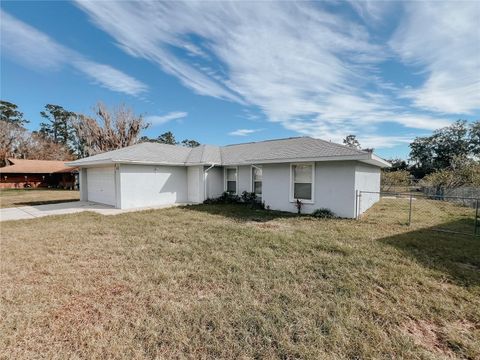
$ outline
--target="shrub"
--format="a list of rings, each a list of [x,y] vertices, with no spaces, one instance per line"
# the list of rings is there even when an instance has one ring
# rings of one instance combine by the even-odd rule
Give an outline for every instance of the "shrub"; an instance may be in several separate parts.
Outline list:
[[[295,204],[296,209],[297,207],[297,214],[301,214],[302,206],[303,208],[303,203],[300,199],[296,199]]]
[[[228,192],[223,192],[221,196],[216,198],[209,198],[207,199],[202,203],[207,204],[236,204],[241,202],[239,196],[232,194]]]
[[[325,208],[319,208],[321,209],[317,209],[311,214],[313,217],[320,218],[334,218],[336,217],[334,213],[329,209]]]
[[[249,205],[253,209],[265,209],[265,203],[260,201],[256,195],[252,192],[244,191],[240,197],[236,195],[226,192],[222,193],[221,197],[213,198],[209,198],[203,201],[204,204],[238,204]]]
[[[383,192],[384,191],[390,191],[392,188],[395,189],[395,187],[406,187],[411,184],[411,180],[409,171],[405,170],[399,170],[395,171],[382,171],[381,182]]]
[[[253,192],[251,192],[243,191],[241,197],[242,201],[245,203],[252,203],[257,201],[257,197],[255,193]]]

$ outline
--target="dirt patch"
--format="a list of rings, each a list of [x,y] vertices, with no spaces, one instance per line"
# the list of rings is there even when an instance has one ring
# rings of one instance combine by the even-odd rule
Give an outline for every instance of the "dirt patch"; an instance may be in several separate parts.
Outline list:
[[[128,287],[122,284],[112,284],[114,285],[101,287],[97,290],[78,295],[72,296],[69,301],[53,311],[54,322],[60,325],[69,324],[69,326],[80,328],[86,325],[94,325],[102,322],[106,309],[110,309],[114,307],[121,307],[123,311],[128,311],[133,309],[123,297],[123,295],[131,291]]]
[[[442,339],[442,332],[439,326],[432,322],[431,321],[410,319],[404,326],[402,330],[411,337],[416,345],[426,348],[427,350],[441,354],[446,357],[451,358],[455,357],[454,353],[449,349],[447,345]]]
[[[250,221],[246,223],[246,225],[251,226],[258,229],[276,232],[291,232],[293,231],[293,227],[289,224],[274,221],[264,222]]]

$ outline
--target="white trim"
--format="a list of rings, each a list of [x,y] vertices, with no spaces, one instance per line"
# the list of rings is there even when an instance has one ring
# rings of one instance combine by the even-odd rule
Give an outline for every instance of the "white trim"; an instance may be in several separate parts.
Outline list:
[[[239,187],[239,167],[237,166],[227,166],[225,167],[224,168],[224,192],[228,191],[227,190],[227,169],[235,169],[236,171],[236,190],[234,194],[234,195],[238,195]]]
[[[253,177],[253,172],[254,166],[252,165],[250,165],[250,192],[252,193],[254,192]]]
[[[312,167],[312,190],[311,199],[298,199],[300,200],[304,203],[309,204],[314,204],[315,202],[315,162],[297,162],[293,163],[290,163],[290,190],[289,199],[291,203],[297,202],[295,201],[298,200],[294,198],[294,183],[293,170],[293,166],[298,165],[311,165]]]
[[[253,163],[261,165],[262,164],[270,164],[291,163],[314,162],[344,161],[356,161],[368,163],[375,166],[380,167],[391,167],[390,163],[382,159],[376,155],[371,153],[366,153],[364,154],[354,155],[313,157],[311,158],[281,158],[261,160],[258,159],[254,160],[247,160],[241,163],[234,163],[223,166],[235,166],[250,165]]]

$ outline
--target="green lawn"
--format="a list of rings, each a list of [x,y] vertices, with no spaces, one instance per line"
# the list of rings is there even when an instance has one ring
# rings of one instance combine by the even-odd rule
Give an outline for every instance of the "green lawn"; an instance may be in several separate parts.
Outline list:
[[[75,201],[79,200],[79,191],[67,190],[62,190],[58,189],[54,190],[46,189],[0,189],[0,208],[6,208],[24,206],[30,206],[46,204],[50,204],[64,202]]]
[[[206,205],[128,213],[112,217],[86,213],[1,223],[1,287],[0,357],[16,359],[59,358],[170,359],[174,358],[285,359],[336,359],[404,358],[409,359],[480,358],[480,242],[478,238],[431,231],[432,221],[418,221],[411,226],[373,221],[374,217],[385,213],[383,202],[371,210],[364,220],[322,220],[264,211],[252,211],[242,206]],[[437,221],[456,222],[458,218],[454,215]]]

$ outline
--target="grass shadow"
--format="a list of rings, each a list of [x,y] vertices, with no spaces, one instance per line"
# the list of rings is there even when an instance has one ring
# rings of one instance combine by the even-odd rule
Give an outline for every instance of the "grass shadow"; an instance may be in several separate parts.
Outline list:
[[[448,276],[452,281],[459,285],[467,287],[480,286],[480,237],[471,235],[465,235],[438,231],[439,228],[452,229],[459,228],[463,224],[457,224],[458,220],[441,224],[436,226],[403,233],[381,239],[380,241],[386,244],[394,247],[403,253],[421,264],[434,270],[442,272]]]
[[[247,222],[252,221],[261,222],[265,222],[281,218],[289,218],[301,216],[307,216],[305,215],[300,215],[292,213],[271,210],[251,209],[248,205],[238,204],[202,204],[200,205],[192,205],[182,206],[182,208],[193,211],[197,211],[214,215],[218,215],[230,218],[238,221]]]

